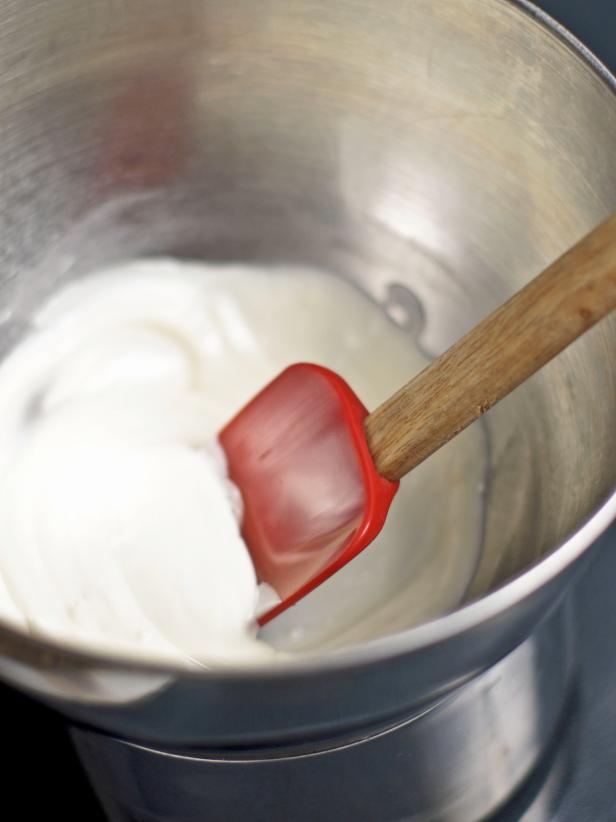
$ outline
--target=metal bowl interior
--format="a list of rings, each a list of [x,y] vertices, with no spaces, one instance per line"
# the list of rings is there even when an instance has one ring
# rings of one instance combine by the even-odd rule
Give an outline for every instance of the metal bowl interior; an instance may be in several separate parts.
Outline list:
[[[0,351],[8,351],[25,331],[31,311],[61,283],[113,261],[141,255],[170,254],[193,258],[308,263],[351,278],[382,305],[417,300],[423,315],[422,346],[436,355],[616,207],[616,101],[614,80],[574,39],[528,3],[503,0],[398,0],[385,8],[367,0],[250,3],[191,0],[178,6],[155,0],[113,4],[98,0],[60,0],[50,5],[24,0],[0,6],[0,109],[2,189],[0,193]],[[423,626],[356,647],[284,661],[273,670],[251,670],[250,676],[269,679],[350,668],[421,651],[472,633],[502,630],[502,641],[487,641],[485,654],[502,654],[559,593],[570,567],[616,514],[616,442],[612,434],[616,405],[616,317],[605,320],[487,415],[491,474],[482,557],[464,607]],[[4,676],[34,690],[67,697],[89,699],[83,671],[154,672],[159,668],[78,652],[22,636],[5,626],[0,637]],[[243,671],[185,672],[187,679],[243,678]],[[452,682],[456,671],[435,668],[433,679]],[[478,655],[460,676],[481,667]]]

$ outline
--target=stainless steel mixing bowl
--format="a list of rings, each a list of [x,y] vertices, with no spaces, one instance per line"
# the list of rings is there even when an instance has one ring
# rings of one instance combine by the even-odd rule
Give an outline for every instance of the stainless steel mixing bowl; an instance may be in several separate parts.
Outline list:
[[[351,277],[400,319],[420,305],[424,319],[423,346],[436,353],[616,207],[616,101],[613,78],[570,36],[526,2],[501,0],[261,0],[115,0],[3,0],[0,4],[0,347],[6,352],[27,327],[29,314],[58,284],[111,260],[161,252],[216,260],[302,261]],[[99,764],[96,778],[116,819],[474,820],[499,806],[532,767],[562,714],[570,665],[558,603],[587,549],[615,514],[616,322],[610,317],[487,416],[491,471],[483,554],[465,606],[430,623],[356,647],[289,660],[272,670],[181,672],[79,653],[21,635],[5,624],[0,631],[0,673],[8,682],[35,693],[90,730],[77,732],[83,754]]]

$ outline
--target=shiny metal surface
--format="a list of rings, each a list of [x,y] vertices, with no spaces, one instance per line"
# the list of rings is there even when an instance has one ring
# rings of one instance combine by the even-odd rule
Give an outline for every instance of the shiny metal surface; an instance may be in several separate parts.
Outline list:
[[[576,666],[580,674],[576,687],[575,698],[566,712],[567,720],[555,736],[541,764],[507,808],[494,822],[602,822],[612,822],[616,805],[616,782],[614,778],[614,757],[616,750],[616,658],[612,652],[616,618],[613,593],[613,581],[616,570],[616,527],[612,526],[592,551],[593,559],[588,570],[575,587],[573,606]]]
[[[425,820],[448,822],[473,822],[494,810],[531,769],[567,712],[572,694],[571,609],[563,606],[542,623],[532,637],[490,670],[436,704],[392,727],[341,745],[323,748],[318,742],[304,744],[300,750],[284,745],[268,752],[241,750],[223,755],[206,751],[192,757],[166,753],[83,730],[73,730],[73,737],[84,766],[112,822],[146,819],[150,822],[224,822],[245,819],[261,822],[280,820],[335,822]]]
[[[142,0],[112,3],[103,0],[5,0],[0,5],[0,237],[1,350],[7,350],[27,326],[29,313],[58,284],[105,262],[138,254],[168,253],[217,259],[286,260],[313,263],[352,278],[398,317],[420,310],[424,319],[421,343],[430,353],[439,351],[616,207],[616,101],[612,79],[527,4],[500,0],[397,0],[384,6],[367,0],[230,2]],[[362,646],[290,660],[275,670],[178,672],[77,653],[19,635],[5,625],[0,632],[0,676],[42,697],[74,719],[143,744],[186,750],[263,749],[318,740],[320,745],[347,744],[415,713],[495,664],[530,635],[539,619],[557,604],[587,548],[614,516],[616,373],[613,367],[616,325],[610,318],[581,340],[488,416],[491,468],[484,551],[466,606],[433,622]]]

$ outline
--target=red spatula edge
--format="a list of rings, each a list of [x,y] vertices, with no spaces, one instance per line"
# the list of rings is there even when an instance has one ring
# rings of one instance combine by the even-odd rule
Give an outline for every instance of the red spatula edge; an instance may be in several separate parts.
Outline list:
[[[339,400],[344,422],[349,436],[353,441],[359,460],[366,498],[362,520],[345,546],[334,560],[291,595],[257,618],[258,625],[263,626],[303,597],[330,577],[374,540],[384,525],[390,505],[399,487],[399,482],[391,482],[380,475],[377,471],[366,441],[363,422],[369,413],[347,383],[336,373],[322,366],[310,363],[298,363],[288,367],[292,369],[306,369],[317,373],[328,382],[335,392]]]

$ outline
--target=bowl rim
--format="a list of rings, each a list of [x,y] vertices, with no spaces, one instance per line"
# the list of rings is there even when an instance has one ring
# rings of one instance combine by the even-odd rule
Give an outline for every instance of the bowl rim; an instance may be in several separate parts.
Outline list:
[[[530,596],[567,569],[588,549],[616,518],[616,488],[581,527],[534,566],[520,573],[487,595],[426,622],[385,637],[365,641],[347,648],[305,653],[279,659],[274,662],[191,667],[170,661],[138,660],[125,656],[83,649],[51,639],[42,639],[22,632],[0,618],[0,654],[12,663],[29,665],[56,674],[90,670],[129,673],[216,682],[234,680],[268,680],[354,669],[408,655],[452,638],[484,623]],[[533,20],[550,35],[556,37],[576,56],[582,59],[616,97],[616,78],[604,63],[567,28],[529,0],[496,0],[516,9]],[[0,662],[0,679],[4,677]]]

